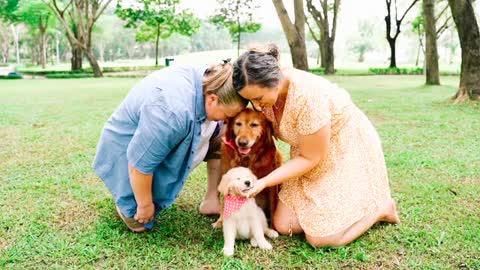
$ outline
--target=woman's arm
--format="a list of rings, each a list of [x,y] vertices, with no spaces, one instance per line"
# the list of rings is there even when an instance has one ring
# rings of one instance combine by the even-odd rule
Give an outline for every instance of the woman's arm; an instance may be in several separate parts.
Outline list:
[[[152,187],[153,175],[149,174],[144,174],[136,169],[129,163],[129,172],[130,180],[133,191],[137,205],[137,211],[134,217],[134,219],[141,223],[147,223],[153,220],[154,212],[155,209],[152,198]]]
[[[259,188],[255,188],[249,193],[249,197],[254,196],[264,188],[281,184],[287,180],[301,176],[308,172],[325,159],[328,151],[329,146],[331,127],[330,129],[330,122],[311,135],[301,135],[299,138],[299,147],[300,155],[290,160],[263,178],[258,182],[260,183]]]

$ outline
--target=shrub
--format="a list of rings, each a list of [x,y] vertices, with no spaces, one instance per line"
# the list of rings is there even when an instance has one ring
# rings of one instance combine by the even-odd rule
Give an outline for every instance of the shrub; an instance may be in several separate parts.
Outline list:
[[[416,75],[423,74],[423,68],[416,67],[418,68],[409,68],[411,69],[405,68],[370,68],[368,73],[372,73],[378,75]]]
[[[8,75],[4,75],[0,76],[0,79],[21,79],[23,78],[23,74],[18,72],[12,72],[8,73]]]
[[[325,69],[320,67],[316,68],[314,68],[310,69],[310,72],[314,74],[323,75],[325,74]]]
[[[54,74],[49,74],[45,75],[46,78],[53,79],[62,79],[79,78],[89,78],[94,77],[94,75],[90,73],[56,73]]]

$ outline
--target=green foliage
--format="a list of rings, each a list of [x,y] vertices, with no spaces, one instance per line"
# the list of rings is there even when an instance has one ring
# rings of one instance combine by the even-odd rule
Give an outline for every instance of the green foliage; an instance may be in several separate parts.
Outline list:
[[[423,68],[418,67],[416,68],[370,68],[368,73],[372,73],[378,75],[418,75],[423,74]]]
[[[138,0],[137,3],[143,6],[141,8],[124,6],[120,0],[117,5],[116,12],[118,17],[126,21],[126,27],[138,29],[137,36],[137,41],[145,42],[154,40],[159,37],[163,39],[166,39],[176,32],[182,35],[190,36],[196,32],[200,26],[200,21],[190,12],[186,10],[179,12],[175,11],[175,6],[179,4],[179,0]]]
[[[310,72],[318,75],[324,75],[325,73],[325,68],[319,67],[317,68],[312,68],[311,67]]]
[[[210,20],[211,22],[220,27],[224,27],[228,29],[230,35],[233,41],[235,41],[239,43],[240,39],[241,33],[252,33],[256,32],[261,29],[261,24],[254,21],[253,18],[253,11],[258,7],[254,0],[239,1],[237,0],[217,0],[219,7],[216,11],[216,14],[211,17]]]
[[[20,0],[18,10],[15,11],[16,17],[17,15],[18,20],[33,28],[37,28],[40,24],[43,26],[50,26],[54,25],[55,16],[49,7],[45,3],[40,0]]]
[[[65,73],[57,73],[49,74],[45,75],[46,78],[51,79],[69,79],[86,78],[90,78],[94,77],[94,74],[92,73],[78,73],[80,72],[72,73],[67,72]]]
[[[21,0],[0,0],[0,19],[7,22],[15,22],[17,21],[17,17],[15,13],[15,12],[19,7],[19,1]]]

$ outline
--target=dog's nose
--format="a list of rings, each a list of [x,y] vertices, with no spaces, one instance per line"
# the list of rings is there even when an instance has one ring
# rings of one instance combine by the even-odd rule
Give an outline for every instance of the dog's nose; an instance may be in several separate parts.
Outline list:
[[[248,188],[250,186],[251,182],[249,181],[245,181],[245,184]]]
[[[248,140],[244,140],[240,139],[238,142],[239,146],[242,147],[246,147],[248,144]]]

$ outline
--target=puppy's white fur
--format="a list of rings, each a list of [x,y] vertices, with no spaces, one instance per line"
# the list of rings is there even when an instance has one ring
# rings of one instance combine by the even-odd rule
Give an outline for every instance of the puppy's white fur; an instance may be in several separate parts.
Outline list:
[[[235,239],[249,239],[252,246],[268,250],[272,250],[272,245],[265,239],[265,235],[272,239],[278,237],[278,233],[274,230],[269,228],[264,212],[256,203],[254,198],[249,198],[245,204],[236,212],[232,214],[227,218],[223,218],[224,245],[223,252],[225,256],[232,256],[234,252]],[[243,167],[231,168],[223,177],[218,187],[219,192],[225,195],[241,196],[245,197],[245,193],[255,185],[257,179],[250,169]],[[240,194],[235,192],[240,190]]]

